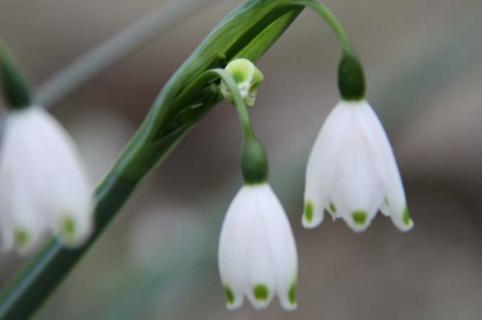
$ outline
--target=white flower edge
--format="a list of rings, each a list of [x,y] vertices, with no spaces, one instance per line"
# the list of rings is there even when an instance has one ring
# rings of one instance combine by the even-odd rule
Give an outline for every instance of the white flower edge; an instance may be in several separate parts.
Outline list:
[[[244,295],[248,298],[252,305],[257,309],[265,308],[270,302],[276,292],[283,309],[292,310],[296,308],[297,256],[295,241],[288,219],[279,201],[268,184],[244,185],[237,194],[231,204],[224,220],[220,237],[218,261],[221,279],[224,286],[227,300],[227,308],[231,310],[239,308],[243,304]]]
[[[92,196],[87,177],[73,142],[68,134],[57,121],[40,107],[32,106],[28,108],[9,112],[5,124],[0,156],[0,215],[2,222],[3,249],[8,251],[14,248],[21,253],[29,253],[37,246],[41,238],[50,232],[55,233],[66,246],[78,246],[88,238],[92,229]]]
[[[343,218],[354,231],[359,232],[366,230],[379,209],[386,215],[390,216],[396,227],[403,231],[409,231],[414,225],[408,213],[404,189],[394,155],[387,136],[378,118],[366,100],[353,102],[341,101],[330,114],[321,128],[310,155],[306,172],[305,205],[302,221],[303,226],[307,228],[313,228],[322,223],[325,208],[334,218]]]

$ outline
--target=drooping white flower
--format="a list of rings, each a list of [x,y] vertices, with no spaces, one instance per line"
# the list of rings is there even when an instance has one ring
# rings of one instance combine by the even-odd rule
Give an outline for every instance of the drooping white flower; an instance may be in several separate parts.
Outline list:
[[[322,127],[314,145],[309,159],[306,173],[305,206],[302,222],[305,227],[310,228],[318,226],[323,220],[325,208],[335,218],[342,218],[355,231],[360,232],[366,229],[379,210],[385,215],[390,217],[394,224],[402,231],[409,231],[413,226],[407,207],[405,194],[400,175],[392,149],[387,136],[378,118],[370,106],[365,100],[357,101],[346,101],[342,100],[329,115]]]
[[[283,309],[292,310],[296,308],[297,255],[295,242],[289,222],[279,201],[268,184],[244,185],[237,194],[229,208],[223,224],[220,238],[218,259],[221,278],[225,289],[228,309],[235,309],[241,306],[245,295],[256,309],[267,307],[276,292]]]
[[[0,152],[0,208],[1,230],[4,250],[16,249],[20,253],[28,253],[38,245],[41,238],[51,232],[57,235],[65,245],[74,246],[83,242],[89,236],[92,226],[92,208],[91,191],[83,168],[71,139],[59,123],[41,108],[34,106],[22,109],[9,111],[5,122],[4,131]]]

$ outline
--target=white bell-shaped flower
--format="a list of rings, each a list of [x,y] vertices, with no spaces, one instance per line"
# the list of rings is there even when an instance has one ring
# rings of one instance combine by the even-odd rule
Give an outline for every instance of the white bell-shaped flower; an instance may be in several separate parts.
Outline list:
[[[330,114],[321,128],[311,153],[306,171],[305,204],[302,222],[305,227],[310,228],[318,226],[323,220],[325,208],[335,218],[342,218],[355,231],[360,232],[366,229],[379,210],[385,215],[390,217],[395,225],[402,231],[409,231],[413,226],[407,207],[405,194],[400,175],[392,149],[387,136],[378,118],[367,101],[346,101],[342,100]]]
[[[90,234],[92,227],[92,200],[90,187],[72,140],[59,123],[41,108],[34,106],[22,109],[10,111],[7,116],[0,152],[0,210],[1,230],[4,250],[16,249],[20,253],[27,254],[38,245],[42,237],[51,232],[57,235],[65,245],[74,246],[81,244]]]
[[[225,289],[228,309],[235,309],[241,307],[245,294],[256,309],[264,308],[269,304],[275,294],[279,297],[282,307],[287,310],[292,310],[296,308],[297,255],[295,242],[289,222],[281,204],[267,183],[243,186],[237,194],[229,208],[222,227],[219,246],[219,266],[221,278]]]

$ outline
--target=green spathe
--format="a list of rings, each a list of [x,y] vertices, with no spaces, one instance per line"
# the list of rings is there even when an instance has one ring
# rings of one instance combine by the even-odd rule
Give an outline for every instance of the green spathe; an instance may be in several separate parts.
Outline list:
[[[240,58],[232,60],[225,68],[225,71],[231,76],[245,105],[249,107],[254,105],[256,98],[257,90],[264,78],[264,77],[260,70],[249,60],[245,58]],[[220,88],[223,95],[226,99],[232,103],[235,103],[235,99],[224,81],[223,81]]]

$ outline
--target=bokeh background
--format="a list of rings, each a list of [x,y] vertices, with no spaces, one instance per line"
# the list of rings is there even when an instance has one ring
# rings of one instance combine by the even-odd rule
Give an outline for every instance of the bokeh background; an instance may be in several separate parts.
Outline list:
[[[305,162],[320,125],[337,101],[336,76],[339,48],[333,36],[315,14],[305,11],[259,63],[266,79],[259,92],[257,105],[251,110],[255,129],[267,149],[271,162],[271,182],[289,214],[297,240],[300,258],[299,309],[294,313],[284,313],[275,301],[266,311],[256,312],[246,303],[241,311],[229,313],[225,310],[223,292],[218,277],[216,261],[217,242],[223,215],[241,183],[239,164],[240,132],[235,112],[229,104],[222,104],[203,120],[140,187],[115,221],[68,278],[36,315],[34,319],[331,319],[480,319],[482,315],[482,124],[482,2],[478,0],[337,0],[326,0],[327,4],[343,23],[363,60],[368,80],[369,98],[389,133],[403,175],[415,228],[407,234],[401,233],[381,214],[364,234],[355,234],[341,221],[326,221],[321,227],[311,231],[302,229],[300,223]],[[243,0],[191,0],[200,7],[132,54],[109,67],[73,93],[49,107],[73,135],[89,168],[93,183],[102,177],[143,118],[156,95],[168,78],[219,20]],[[75,59],[143,16],[166,5],[167,0],[0,0],[0,35],[11,45],[33,86],[38,86]],[[25,260],[12,255],[2,255],[0,259],[0,284],[4,284]]]

